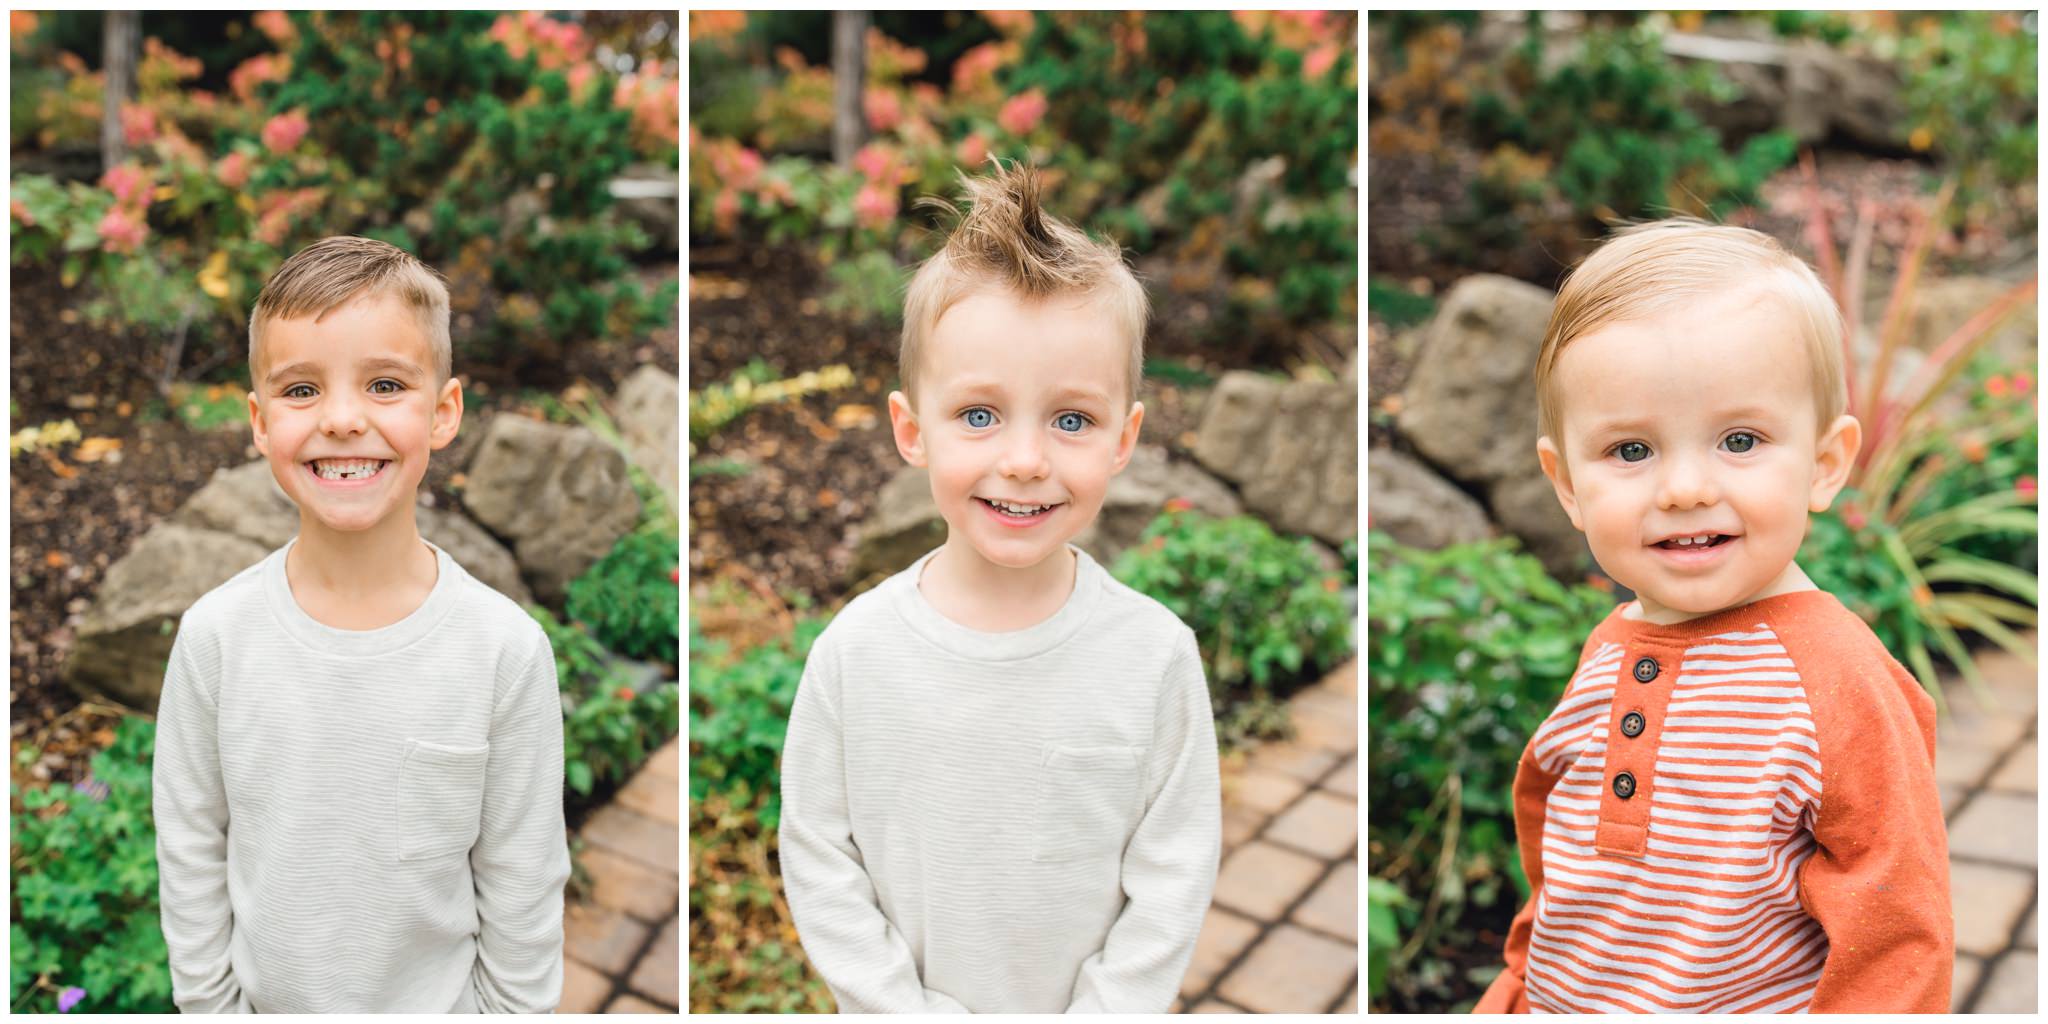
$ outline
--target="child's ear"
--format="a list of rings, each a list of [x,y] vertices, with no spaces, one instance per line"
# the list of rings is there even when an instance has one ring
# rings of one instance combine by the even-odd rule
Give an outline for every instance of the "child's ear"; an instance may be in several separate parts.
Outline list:
[[[267,432],[261,413],[261,408],[255,391],[249,391],[247,396],[249,420],[252,431],[254,445],[261,455],[268,456]]]
[[[1823,435],[1816,448],[1816,471],[1810,492],[1809,509],[1815,513],[1826,511],[1845,483],[1853,467],[1862,442],[1860,421],[1854,416],[1844,414],[1836,419]]]
[[[1574,488],[1569,476],[1569,472],[1559,451],[1551,438],[1546,435],[1538,437],[1537,452],[1541,469],[1552,484],[1562,507],[1570,519],[1575,529],[1585,532],[1577,507]]]
[[[909,465],[922,467],[926,465],[926,458],[921,427],[907,397],[900,391],[892,391],[888,398],[888,406],[894,439],[899,453]]]
[[[430,435],[431,450],[441,450],[452,442],[458,432],[464,409],[462,388],[458,379],[451,376],[443,385],[437,398]]]
[[[1132,456],[1140,432],[1140,428],[1145,411],[1142,403],[1133,401],[1124,423],[1119,437],[1116,457],[1112,473],[1121,472],[1125,467]]]

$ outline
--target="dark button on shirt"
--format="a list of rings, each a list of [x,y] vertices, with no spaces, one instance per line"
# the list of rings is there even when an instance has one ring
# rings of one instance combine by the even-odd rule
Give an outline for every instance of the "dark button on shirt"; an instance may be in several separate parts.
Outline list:
[[[1615,777],[1612,788],[1617,797],[1625,800],[1631,798],[1636,788],[1636,782],[1632,774],[1628,772],[1622,772]]]
[[[1620,725],[1621,730],[1624,735],[1631,738],[1638,736],[1643,732],[1645,725],[1645,719],[1640,713],[1631,711],[1623,718]]]
[[[1659,673],[1659,665],[1655,659],[1648,657],[1643,657],[1634,664],[1634,676],[1640,683],[1648,683],[1655,679]]]

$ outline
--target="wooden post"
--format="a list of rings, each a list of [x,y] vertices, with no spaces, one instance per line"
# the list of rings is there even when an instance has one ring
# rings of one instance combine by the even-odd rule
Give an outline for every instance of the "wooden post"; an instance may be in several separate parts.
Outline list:
[[[139,52],[139,13],[134,11],[108,11],[103,18],[103,63],[105,78],[102,128],[101,132],[103,171],[110,169],[125,159],[126,151],[121,112],[134,93],[135,70]]]
[[[863,102],[865,87],[865,34],[870,19],[867,11],[839,11],[834,13],[832,61],[835,85],[833,137],[833,155],[835,163],[842,167],[851,167],[854,156],[865,140],[865,120]]]

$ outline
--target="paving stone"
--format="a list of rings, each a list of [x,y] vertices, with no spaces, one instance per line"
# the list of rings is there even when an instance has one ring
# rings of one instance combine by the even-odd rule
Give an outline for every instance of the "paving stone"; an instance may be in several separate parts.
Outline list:
[[[1293,914],[1293,922],[1332,936],[1347,939],[1355,945],[1357,940],[1358,900],[1358,862],[1352,859],[1340,863]]]
[[[2016,946],[2027,949],[2038,949],[2037,930],[2039,909],[2038,904],[2027,913],[2022,928],[2015,940]]]
[[[1965,1004],[1971,995],[1972,989],[1982,972],[1984,960],[1967,954],[1957,953],[1952,979],[1951,1012],[1958,1013],[1966,1012]]]
[[[1987,957],[2005,947],[2022,913],[2033,901],[2035,886],[2034,870],[1952,861],[1950,866],[1952,911],[1955,919],[1955,946],[1958,951]]]
[[[1351,797],[1355,801],[1359,790],[1358,765],[1355,753],[1325,777],[1320,784],[1322,788]]]
[[[673,781],[679,780],[680,775],[679,758],[679,742],[672,738],[641,767],[641,773],[654,773]]]
[[[1262,812],[1269,815],[1282,809],[1299,797],[1310,784],[1291,775],[1264,769],[1248,769],[1235,779],[1235,786],[1226,790],[1225,802],[1239,804]]]
[[[673,1015],[675,1011],[654,1004],[631,994],[622,994],[611,1002],[603,1012],[609,1014],[666,1014]]]
[[[1254,1013],[1321,1013],[1338,999],[1358,976],[1357,945],[1341,943],[1284,923],[1267,933],[1238,967],[1225,977],[1217,993]]]
[[[1350,754],[1358,749],[1358,720],[1356,699],[1328,690],[1309,690],[1290,699],[1290,715],[1295,731],[1295,742],[1343,755]]]
[[[648,867],[636,860],[619,855],[604,847],[592,844],[586,847],[580,858],[593,880],[592,901],[650,923],[658,922],[674,914],[679,906],[679,885],[675,876]]]
[[[626,970],[646,939],[650,926],[617,911],[585,903],[572,904],[565,915],[564,930],[566,954],[608,975],[618,975]]]
[[[1190,1012],[1201,1014],[1234,1014],[1244,1012],[1215,999],[1209,999],[1204,1001]]]
[[[1993,747],[1943,744],[1938,737],[1934,773],[1937,782],[1955,784],[1970,787],[1977,785],[1986,775],[1999,751]]]
[[[1950,818],[1965,796],[1969,791],[1964,785],[1956,783],[1938,783],[1938,788],[1941,798],[1942,811],[1944,819]]]
[[[588,843],[605,847],[621,855],[630,857],[649,867],[665,870],[671,877],[678,874],[679,827],[676,823],[656,821],[612,803],[593,813],[580,833]]]
[[[1223,845],[1226,851],[1234,849],[1259,832],[1269,818],[1267,813],[1242,805],[1229,805],[1224,808],[1222,820],[1222,833]]]
[[[680,785],[677,779],[661,772],[642,770],[616,795],[615,802],[654,820],[674,825],[679,825]]]
[[[1257,923],[1213,904],[1206,914],[1196,947],[1180,989],[1183,996],[1191,996],[1206,990],[1219,971],[1241,952],[1260,930]]]
[[[1247,768],[1263,768],[1286,773],[1310,783],[1317,781],[1332,768],[1341,754],[1303,743],[1298,739],[1271,743],[1261,746],[1247,762]]]
[[[1347,995],[1345,999],[1332,1013],[1338,1014],[1357,1014],[1357,987],[1355,983],[1352,989]]]
[[[1972,1009],[1973,1013],[2035,1014],[2038,1006],[2038,978],[2037,953],[2014,950],[1992,965],[1990,979]]]
[[[1315,790],[1281,814],[1268,827],[1262,838],[1283,843],[1328,859],[1339,857],[1356,847],[1358,834],[1358,814],[1356,802],[1332,794],[1324,790]]]
[[[678,974],[679,954],[677,929],[679,917],[671,917],[653,944],[641,957],[637,966],[628,980],[628,985],[634,992],[672,1006],[680,1006]]]
[[[1261,840],[1253,840],[1237,850],[1223,863],[1215,889],[1213,901],[1260,921],[1272,922],[1312,884],[1322,870],[1323,862]]]
[[[598,1013],[611,991],[612,983],[609,978],[570,956],[565,956],[562,998],[555,1012],[561,1014]]]
[[[1974,748],[1995,754],[2008,748],[2025,734],[2030,716],[1997,709],[1985,709],[1977,700],[1975,692],[1966,683],[1958,682],[1943,689],[1949,700],[1950,714],[1937,722],[1937,741],[1938,753],[1952,747]]]
[[[1331,671],[1317,686],[1322,687],[1356,700],[1357,696],[1357,674],[1358,662],[1355,657]]]
[[[1974,659],[1994,698],[1996,710],[2024,719],[2033,715],[2038,708],[2039,674],[2036,668],[2001,649],[1993,649],[1979,653]],[[2038,651],[2038,639],[2033,630],[2019,635],[2023,642]],[[1970,690],[1965,683],[1963,689]]]
[[[1987,784],[1993,789],[2032,794],[2038,790],[2038,764],[2037,741],[2029,740],[2009,755]]]
[[[1963,855],[2026,866],[2030,871],[2038,864],[2037,801],[2034,796],[1980,790],[1962,809],[1948,827],[1949,848],[1952,855]]]

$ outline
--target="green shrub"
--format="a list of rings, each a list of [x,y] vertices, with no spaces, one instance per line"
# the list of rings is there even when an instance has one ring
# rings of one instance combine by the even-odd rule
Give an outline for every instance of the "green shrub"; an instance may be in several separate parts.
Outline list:
[[[1958,179],[1956,204],[1950,211],[1952,223],[1986,218],[1999,191],[2034,183],[2037,175],[2038,31],[2027,26],[2025,11],[1954,11],[1922,15],[1901,25],[1899,52],[1905,80],[1904,96],[1912,129],[1909,141],[1916,149],[1932,150]]]
[[[628,781],[634,770],[679,730],[678,684],[665,681],[637,694],[611,665],[603,648],[577,623],[562,624],[542,606],[527,609],[548,635],[555,657],[558,683],[568,705],[563,724],[565,786],[586,797],[599,783]]]
[[[75,987],[85,991],[75,1010],[90,1013],[175,1013],[166,945],[160,929],[151,772],[155,723],[136,716],[121,720],[112,746],[92,757],[90,781],[64,789],[9,787],[25,811],[10,815],[12,890],[10,941],[10,1007],[16,1012],[55,1013],[61,993]],[[31,745],[17,753],[17,762],[25,766],[38,760],[42,752]]]
[[[732,655],[725,643],[702,637],[693,618],[689,626],[690,670],[689,734],[691,751],[690,790],[692,801],[699,801],[714,793],[731,794],[738,803],[750,806],[760,797],[761,824],[770,830],[779,827],[779,760],[804,663],[814,642],[829,622],[826,618],[799,619],[791,636]]]
[[[1271,693],[1274,684],[1324,672],[1341,662],[1352,650],[1352,616],[1341,593],[1342,576],[1323,570],[1306,538],[1280,538],[1255,516],[1216,518],[1192,511],[1177,501],[1147,527],[1138,544],[1118,557],[1109,571],[1123,583],[1161,602],[1195,632],[1214,702],[1222,708],[1226,694],[1248,683],[1255,691]]]
[[[678,536],[666,528],[636,530],[623,536],[607,554],[582,575],[568,584],[565,612],[573,620],[590,624],[599,643],[630,658],[675,663],[678,652],[677,619],[680,599],[679,584],[680,549]]]
[[[1380,967],[1373,991],[1385,989],[1394,1012],[1444,1008],[1452,975],[1438,951],[1474,946],[1472,911],[1486,911],[1502,925],[1526,891],[1515,840],[1511,786],[1521,751],[1561,696],[1590,632],[1616,605],[1611,595],[1588,585],[1560,585],[1511,538],[1426,551],[1404,547],[1373,531],[1367,540],[1368,636],[1368,833],[1376,879],[1398,887],[1402,896],[1375,895],[1371,961]],[[1388,941],[1388,928],[1397,929],[1400,942]]]

